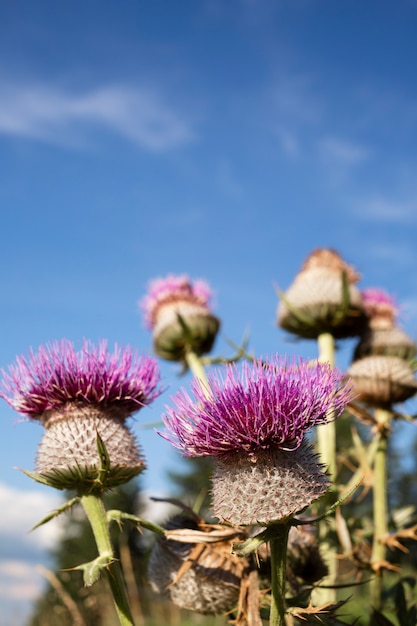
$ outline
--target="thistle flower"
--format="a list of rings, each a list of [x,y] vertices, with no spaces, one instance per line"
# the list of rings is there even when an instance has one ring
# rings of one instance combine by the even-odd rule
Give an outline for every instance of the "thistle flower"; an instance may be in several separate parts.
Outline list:
[[[376,322],[381,325],[385,319],[387,325],[392,326],[395,322],[396,316],[398,313],[398,308],[393,297],[383,290],[378,288],[363,289],[361,293],[363,305],[370,322],[374,324]]]
[[[366,356],[377,355],[396,356],[406,360],[411,360],[416,354],[416,345],[408,335],[397,325],[396,318],[398,313],[398,309],[393,298],[381,289],[372,288],[362,291],[362,299],[367,317],[367,325],[362,334],[354,353],[354,361]]]
[[[360,293],[356,286],[359,276],[354,269],[343,260],[337,252],[331,249],[324,248],[313,251],[306,260],[301,270],[290,287],[283,295],[277,311],[278,323],[282,328],[300,337],[316,339],[322,333],[330,333],[336,338],[344,338],[358,334],[363,326],[365,320]]]
[[[213,456],[216,463],[213,479],[213,505],[215,515],[235,525],[264,524],[284,519],[303,509],[328,490],[328,479],[308,444],[304,440],[305,433],[315,425],[324,423],[340,414],[350,398],[350,387],[342,384],[342,375],[327,364],[296,362],[289,363],[277,356],[266,362],[259,360],[251,365],[244,363],[239,371],[236,365],[226,365],[226,374],[217,373],[210,378],[210,393],[207,398],[207,388],[196,379],[192,384],[193,398],[181,390],[173,399],[177,408],[168,408],[164,420],[166,432],[160,434],[181,450],[184,456]]]
[[[101,489],[125,482],[141,471],[144,466],[135,438],[125,423],[127,417],[149,403],[159,395],[159,376],[156,361],[148,357],[139,358],[130,347],[123,350],[116,346],[113,353],[109,352],[106,341],[102,341],[96,346],[85,340],[79,353],[67,339],[40,347],[37,353],[31,351],[28,358],[22,356],[17,358],[16,364],[9,367],[9,373],[3,372],[3,380],[0,385],[0,394],[14,410],[39,422],[47,429],[38,450],[36,471],[44,481],[60,489]],[[108,466],[104,474],[97,446],[98,435],[104,444],[108,455]]]
[[[183,361],[187,350],[191,350],[199,356],[208,353],[211,349],[220,326],[220,322],[210,311],[211,289],[206,282],[199,280],[193,282],[185,275],[177,276],[169,275],[165,278],[154,279],[150,284],[148,293],[139,304],[143,310],[145,325],[153,331],[154,352],[164,359],[176,361]]]

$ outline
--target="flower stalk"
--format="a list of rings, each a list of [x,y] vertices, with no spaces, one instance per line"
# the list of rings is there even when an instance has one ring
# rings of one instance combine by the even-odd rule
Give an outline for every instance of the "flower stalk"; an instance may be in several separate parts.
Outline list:
[[[204,390],[206,390],[207,396],[211,395],[210,394],[210,388],[208,379],[202,360],[192,349],[188,349],[185,353],[185,360],[188,366],[194,377],[200,381]]]
[[[336,453],[336,426],[334,420],[324,424],[317,426],[317,434],[318,448],[322,463],[324,464],[333,480],[337,472]],[[333,335],[329,333],[321,333],[317,339],[319,352],[318,361],[321,363],[328,363],[331,367],[335,367],[335,341]]]
[[[129,603],[119,561],[115,559],[114,552],[110,536],[106,513],[101,495],[93,493],[80,496],[80,501],[91,526],[95,539],[101,563],[100,569],[105,569],[109,583],[119,621],[121,626],[134,626],[134,621],[130,610]]]
[[[291,524],[287,522],[274,524],[273,527],[275,532],[269,543],[270,547],[271,561],[271,602],[269,626],[285,626],[286,605],[285,600],[286,569],[288,537]]]
[[[387,455],[389,431],[389,426],[392,415],[390,411],[380,408],[375,408],[375,416],[378,427],[378,445],[375,458],[374,469],[373,510],[373,516],[374,534],[371,561],[376,572],[376,576],[371,583],[371,603],[374,609],[380,610],[382,605],[382,567],[386,554],[386,549],[383,539],[388,533],[388,505],[387,482]]]
[[[334,481],[337,471],[336,448],[336,425],[334,420],[317,427],[317,446],[321,461],[327,469],[333,481]],[[326,585],[334,585],[337,577],[337,562],[336,551],[328,536],[329,530],[326,522],[322,521],[319,528],[321,551],[326,563],[328,570],[328,574],[325,579]],[[331,333],[321,333],[317,339],[319,356],[317,360],[321,363],[328,363],[331,367],[335,367],[335,339]],[[324,587],[316,590],[315,594],[316,600],[319,604],[332,603],[336,603],[336,592],[334,588],[328,587]],[[331,490],[323,500],[327,505],[332,504],[332,493]]]

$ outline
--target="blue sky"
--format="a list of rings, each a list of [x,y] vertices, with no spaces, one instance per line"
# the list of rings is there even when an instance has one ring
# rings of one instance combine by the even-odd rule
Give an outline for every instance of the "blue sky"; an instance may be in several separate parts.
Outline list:
[[[251,0],[148,1],[82,0],[5,0],[0,7],[0,260],[1,264],[0,367],[6,367],[18,355],[53,339],[107,338],[110,343],[130,344],[149,354],[152,340],[143,325],[137,305],[150,279],[175,272],[209,280],[216,294],[216,312],[222,320],[222,333],[215,352],[230,353],[225,337],[238,341],[249,328],[251,349],[258,354],[277,352],[315,356],[314,343],[290,341],[275,325],[276,284],[286,289],[308,253],[318,246],[334,247],[362,273],[361,287],[383,286],[402,304],[401,322],[412,336],[417,337],[417,82],[415,77],[417,1]],[[32,468],[42,429],[23,422],[2,402],[2,434],[0,446],[0,501],[4,511],[0,527],[0,598],[16,599],[3,619],[17,620],[16,607],[38,592],[32,581],[33,567],[58,531],[28,537],[23,533],[56,502],[57,495],[32,483],[14,467]],[[166,468],[180,465],[168,445],[143,425],[156,421],[180,381],[175,365],[160,364],[169,390],[153,407],[142,411],[133,425],[149,461],[143,487],[151,494],[166,491]],[[338,361],[343,368],[350,359],[350,346],[342,344]]]

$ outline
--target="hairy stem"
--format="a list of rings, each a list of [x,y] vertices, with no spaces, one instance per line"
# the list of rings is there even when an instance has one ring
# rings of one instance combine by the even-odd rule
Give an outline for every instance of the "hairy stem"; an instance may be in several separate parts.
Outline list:
[[[125,586],[119,562],[114,559],[114,552],[110,536],[105,508],[103,502],[101,494],[93,494],[82,495],[80,501],[90,523],[95,539],[99,555],[109,559],[109,564],[105,569],[113,597],[117,613],[121,626],[135,626],[130,609]]]
[[[278,523],[273,525],[274,531],[274,536],[270,541],[271,565],[271,604],[269,626],[285,626],[286,603],[285,601],[286,565],[288,537],[290,527],[290,523]]]

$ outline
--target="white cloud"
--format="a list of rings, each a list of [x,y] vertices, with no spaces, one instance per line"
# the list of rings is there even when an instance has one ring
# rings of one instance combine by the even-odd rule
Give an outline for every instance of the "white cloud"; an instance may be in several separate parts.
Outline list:
[[[354,142],[340,139],[340,138],[329,136],[319,140],[319,150],[323,157],[347,166],[355,165],[361,163],[369,157],[370,152],[366,147]]]
[[[37,570],[35,565],[22,561],[14,560],[9,560],[5,561],[0,561],[0,596],[9,600],[33,600],[38,596],[42,583],[42,578]]]
[[[266,123],[272,133],[278,138],[283,152],[291,158],[299,155],[311,139],[310,134],[314,130],[318,129],[323,118],[323,101],[315,94],[313,77],[305,76],[297,76],[283,75],[274,79],[261,98],[259,113],[262,123]]]
[[[0,482],[0,509],[2,513],[0,518],[0,603],[2,608],[0,614],[0,626],[18,625],[24,623],[31,609],[31,604],[41,593],[45,583],[45,578],[39,565],[45,566],[48,562],[48,552],[58,541],[62,533],[62,516],[31,532],[27,532],[51,511],[63,503],[62,494],[53,491],[19,490]],[[167,502],[156,502],[151,499],[149,493],[143,491],[141,498],[144,508],[141,514],[144,518],[159,522],[165,521],[169,515],[179,511]]]
[[[4,626],[24,624],[31,609],[31,603],[42,591],[44,580],[36,568],[38,563],[45,564],[48,560],[48,552],[56,543],[62,532],[59,518],[31,532],[30,529],[51,511],[62,504],[62,494],[53,491],[19,490],[0,482],[0,509],[3,513],[0,517],[0,599],[1,606],[0,626]]]
[[[408,324],[412,321],[415,327],[417,319],[417,297],[410,297],[400,302],[400,321],[404,321],[404,323]],[[415,332],[413,331],[413,337]]]
[[[356,203],[355,212],[357,216],[365,219],[389,222],[409,222],[417,220],[417,200],[413,199],[405,201],[397,201],[378,196],[363,200]]]
[[[38,84],[28,85],[3,85],[1,87],[2,97],[0,101],[0,133],[74,147],[79,147],[92,141],[97,130],[112,132],[144,148],[155,152],[168,150],[192,141],[195,137],[194,132],[189,122],[177,112],[158,94],[152,90],[117,86],[98,88],[83,92],[75,93],[48,86]]]
[[[54,520],[30,533],[28,531],[51,511],[62,504],[62,495],[51,490],[51,494],[39,491],[24,491],[15,489],[0,482],[0,509],[3,513],[0,517],[0,543],[3,547],[4,554],[4,546],[9,545],[8,553],[12,547],[21,555],[26,551],[38,551],[50,549],[59,538],[61,532],[59,519]]]
[[[387,242],[369,244],[367,247],[367,253],[371,258],[388,263],[393,267],[396,266],[414,266],[415,257],[414,250],[409,246],[404,243],[398,244],[391,244]]]

